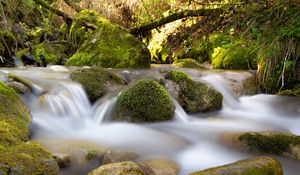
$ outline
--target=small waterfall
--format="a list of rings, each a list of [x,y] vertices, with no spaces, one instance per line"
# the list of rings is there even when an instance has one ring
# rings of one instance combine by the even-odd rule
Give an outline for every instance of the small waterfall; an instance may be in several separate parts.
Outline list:
[[[107,100],[104,102],[100,104],[96,104],[93,108],[93,118],[96,122],[96,125],[103,123],[103,122],[107,116],[111,116],[114,105],[115,106],[117,99],[117,97],[113,97],[112,99]]]
[[[188,115],[181,106],[176,99],[172,98],[172,100],[175,106],[175,119],[179,121],[184,123],[188,123],[189,121],[189,117]]]
[[[200,78],[203,80],[207,82],[215,89],[222,93],[222,94],[224,98],[224,106],[234,108],[239,108],[240,106],[239,99],[236,97],[235,96],[231,90],[225,86],[225,81],[220,75],[210,74],[212,75],[208,75]]]
[[[49,92],[40,97],[42,100],[40,104],[42,105],[43,109],[56,116],[70,116],[74,118],[79,119],[83,117],[89,117],[91,112],[91,106],[87,97],[84,91],[80,85],[72,82],[61,82],[60,85],[53,89]]]

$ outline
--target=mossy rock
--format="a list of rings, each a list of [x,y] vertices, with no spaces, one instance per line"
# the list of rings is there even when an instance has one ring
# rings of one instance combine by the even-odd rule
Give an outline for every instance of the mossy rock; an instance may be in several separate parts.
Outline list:
[[[121,28],[121,27],[111,23],[106,19],[97,14],[97,13],[90,10],[84,10],[77,14],[78,19],[80,15],[80,20],[76,21],[83,21],[88,22],[95,25],[98,29],[95,31],[86,33],[87,29],[84,27],[79,29],[85,32],[77,35],[82,36],[88,35],[87,39],[83,38],[84,42],[80,46],[71,58],[67,61],[67,65],[73,66],[94,65],[103,67],[126,68],[150,68],[150,53],[146,46],[139,40]]]
[[[178,71],[172,70],[174,71],[169,71],[165,76],[166,79],[168,79],[172,80],[178,84],[179,84],[180,89],[177,98],[180,105],[184,108],[186,112],[206,112],[211,111],[218,110],[222,108],[222,105],[223,97],[221,93],[215,90],[210,86],[204,83],[205,82],[194,81],[186,74],[180,71]]]
[[[223,135],[222,137],[225,142],[226,143],[247,151],[260,152],[278,155],[282,155],[290,157],[294,159],[296,159],[300,160],[300,153],[299,149],[300,145],[300,136],[293,135],[289,133],[279,132],[242,132],[240,133],[228,133]]]
[[[30,122],[31,118],[30,114],[28,110],[23,103],[20,98],[13,89],[0,82],[0,121],[3,121],[10,125],[19,129],[22,130],[22,134],[21,138],[22,138],[29,133],[27,129],[28,126]]]
[[[223,174],[238,175],[244,174],[242,175],[283,175],[283,170],[281,165],[279,161],[273,158],[267,157],[256,157],[258,158],[247,159],[238,161],[234,163],[229,164],[208,169],[192,173],[189,175],[219,175]]]
[[[70,75],[70,78],[75,81],[81,83],[84,88],[85,89],[90,100],[90,101],[94,102],[104,95],[106,94],[108,86],[109,87],[115,85],[125,85],[126,81],[122,78],[110,72],[98,67],[93,67],[95,68],[85,69],[81,69],[74,72]]]
[[[4,148],[6,148],[10,146],[14,146],[23,142],[26,141],[28,136],[28,132],[24,132],[25,130],[20,129],[15,126],[14,126],[10,124],[6,121],[4,121],[0,120],[0,145]]]
[[[32,56],[38,64],[42,65],[43,63],[41,59],[40,60],[40,55],[43,55],[47,64],[61,64],[66,57],[66,56],[64,53],[65,49],[63,45],[58,43],[50,43],[45,41],[45,42],[39,44],[34,46],[32,51],[28,48],[21,50],[16,53],[17,58],[19,58],[19,59],[25,54]]]
[[[131,161],[125,161],[127,162],[114,163],[103,165],[89,173],[88,175],[146,175],[140,167],[135,163]]]
[[[275,95],[286,96],[294,96],[294,91],[292,90],[284,90],[279,92]]]
[[[176,162],[170,160],[162,159],[152,159],[148,160],[143,160],[143,161],[138,163],[141,168],[147,173],[145,174],[166,175],[178,175],[179,169],[179,167]]]
[[[229,48],[218,47],[214,48],[214,50],[212,56],[212,64],[214,68],[219,69],[228,69],[241,70],[245,70],[251,68],[256,68],[256,60],[255,56],[252,52],[252,48],[253,49],[251,44],[247,44],[246,45],[244,41],[237,41],[233,44],[227,47]]]
[[[173,119],[174,112],[175,108],[171,101],[167,91],[154,80],[141,80],[136,82],[133,86],[126,90],[121,93],[117,100],[116,111],[113,118],[114,120],[118,120],[134,122],[156,122]]]
[[[204,68],[200,63],[195,60],[191,58],[188,58],[184,59],[178,59],[174,61],[172,65],[175,67],[180,68],[193,68],[202,69]]]
[[[10,170],[11,171],[17,173],[15,174],[30,175],[39,175],[43,174],[48,175],[57,175],[58,173],[58,166],[55,160],[53,159],[51,154],[45,150],[44,150],[42,146],[36,143],[32,142],[26,142],[28,143],[23,143],[15,147],[11,147],[3,153],[0,154],[0,164],[4,164],[8,166]]]

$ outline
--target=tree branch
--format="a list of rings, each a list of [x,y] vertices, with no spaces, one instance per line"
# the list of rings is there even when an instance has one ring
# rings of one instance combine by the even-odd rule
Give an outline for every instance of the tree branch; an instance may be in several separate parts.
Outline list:
[[[140,34],[145,32],[156,28],[168,23],[184,18],[189,17],[205,16],[212,15],[220,14],[223,10],[219,8],[217,9],[206,9],[190,10],[186,10],[178,12],[154,21],[145,25],[139,27],[133,28],[130,31],[131,34],[136,35]]]

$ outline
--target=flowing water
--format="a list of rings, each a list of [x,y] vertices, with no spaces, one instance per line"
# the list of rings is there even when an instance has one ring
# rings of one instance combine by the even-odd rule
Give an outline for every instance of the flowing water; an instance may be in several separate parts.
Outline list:
[[[166,158],[176,161],[181,169],[180,174],[187,174],[199,170],[229,163],[242,159],[257,156],[258,154],[243,152],[222,144],[219,138],[221,133],[234,131],[285,131],[300,135],[300,98],[283,97],[259,94],[260,95],[235,97],[230,88],[226,86],[224,77],[218,72],[206,72],[194,70],[185,70],[195,79],[206,81],[223,94],[224,98],[223,110],[210,113],[200,113],[189,115],[183,110],[175,99],[172,99],[176,107],[174,120],[170,121],[150,124],[136,124],[121,122],[114,122],[110,120],[119,91],[115,90],[102,98],[93,105],[89,102],[85,93],[80,84],[71,81],[68,76],[73,69],[56,66],[45,69],[40,68],[28,69],[3,69],[0,73],[1,80],[5,80],[5,75],[10,72],[26,78],[35,84],[35,90],[34,94],[23,96],[23,99],[30,109],[33,119],[31,129],[33,133],[32,139],[42,142],[53,150],[57,150],[67,145],[87,143],[90,147],[99,148],[110,148],[130,150],[140,153],[143,158]],[[160,67],[149,70],[111,70],[119,73],[128,80],[133,81],[146,78],[157,79],[161,78]],[[283,164],[285,175],[297,175],[300,169],[299,162],[281,157],[277,157]],[[96,161],[88,164],[69,168],[60,173],[64,174],[84,174],[98,166]],[[52,145],[48,143],[49,141],[53,141]]]

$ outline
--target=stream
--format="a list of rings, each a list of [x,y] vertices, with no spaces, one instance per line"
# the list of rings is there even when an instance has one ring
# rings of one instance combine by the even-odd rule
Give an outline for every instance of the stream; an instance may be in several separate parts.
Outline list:
[[[226,83],[223,74],[217,71],[208,71],[188,69],[183,69],[195,80],[200,79],[206,81],[224,95],[223,109],[215,112],[205,113],[187,114],[174,98],[173,101],[176,107],[174,120],[170,121],[147,124],[135,124],[123,122],[116,122],[109,120],[118,95],[124,87],[119,87],[111,90],[93,105],[89,101],[81,85],[70,80],[68,75],[77,68],[68,68],[60,66],[51,66],[46,68],[40,68],[0,69],[0,78],[3,82],[8,72],[13,73],[29,80],[35,84],[34,94],[21,96],[29,108],[33,118],[31,127],[32,139],[42,143],[51,151],[63,152],[72,150],[72,145],[81,145],[100,150],[109,148],[129,150],[139,153],[143,159],[158,158],[165,158],[177,162],[180,168],[180,175],[184,175],[196,171],[233,162],[242,159],[265,154],[250,153],[231,148],[221,143],[219,137],[221,133],[236,131],[286,131],[300,136],[300,98],[287,97],[261,94],[250,96],[236,97]],[[135,70],[113,69],[111,71],[118,73],[132,82],[141,79],[158,79],[162,77],[161,70],[166,68],[156,67],[149,70]],[[79,161],[68,168],[61,170],[61,175],[77,175],[86,174],[93,169],[97,168],[98,162],[92,161],[83,163]],[[298,175],[300,170],[300,162],[278,156],[273,156],[279,159],[283,166],[285,175]],[[236,71],[235,75],[240,74]]]

